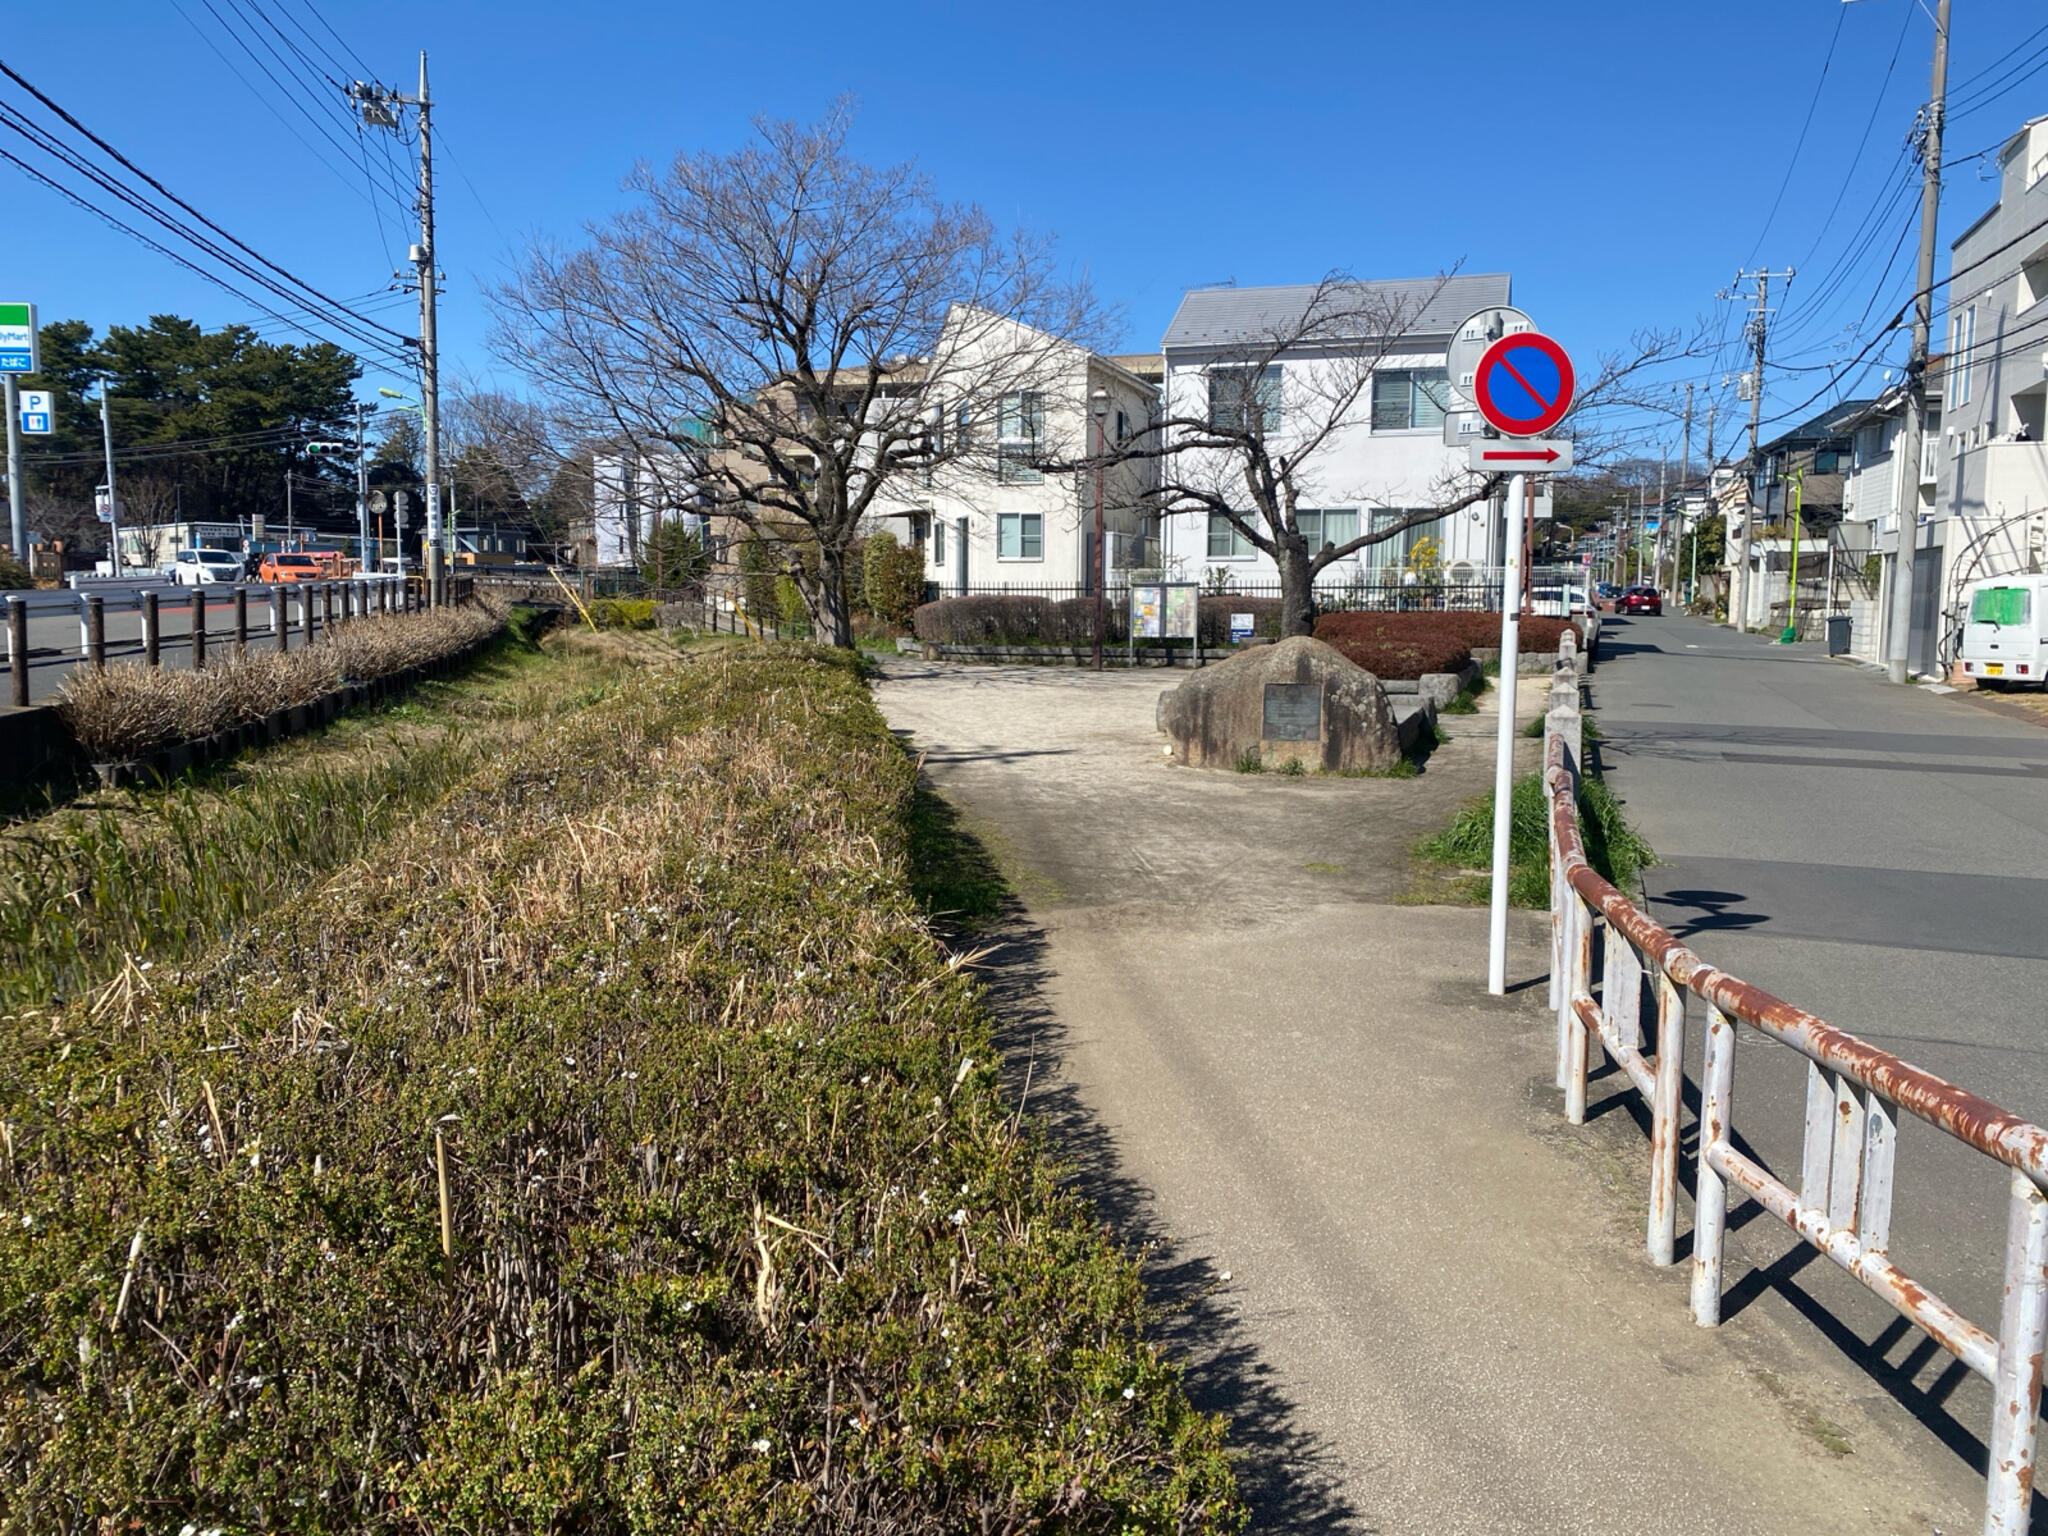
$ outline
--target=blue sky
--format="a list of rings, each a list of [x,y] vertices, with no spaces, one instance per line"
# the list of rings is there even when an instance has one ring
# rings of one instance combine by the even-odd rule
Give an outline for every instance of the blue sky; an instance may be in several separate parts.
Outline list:
[[[390,193],[372,196],[349,133],[309,80],[299,96],[346,141],[346,160],[240,49],[262,47],[269,20],[409,86],[421,47],[430,51],[439,145],[444,368],[500,378],[480,291],[532,237],[567,240],[624,202],[619,182],[635,161],[740,143],[756,114],[813,118],[845,90],[862,101],[854,149],[875,162],[916,158],[945,194],[1059,238],[1062,255],[1126,315],[1129,349],[1153,347],[1186,286],[1307,281],[1337,267],[1365,276],[1425,275],[1451,265],[1512,272],[1517,301],[1582,358],[1627,345],[1632,332],[1711,321],[1730,348],[1668,377],[1716,385],[1735,360],[1741,314],[1715,296],[1744,264],[1799,268],[1781,325],[1790,372],[1773,377],[1770,412],[1793,412],[1898,309],[1911,285],[1913,172],[1901,146],[1926,89],[1932,23],[1915,0],[1738,0],[1725,4],[1245,4],[740,6],[235,0],[110,0],[88,24],[76,6],[14,12],[0,57],[229,231],[332,294],[365,298],[397,330],[414,324],[405,299],[380,292],[404,254],[406,213]],[[212,325],[256,316],[0,162],[9,230],[2,288],[98,326],[173,310]],[[1990,147],[2048,104],[2048,31],[2010,54],[2048,20],[2031,0],[1962,0],[1955,8],[1950,159]],[[1993,200],[1989,155],[1959,164],[1943,201],[1943,246]],[[0,145],[40,165],[40,153],[2,132]]]

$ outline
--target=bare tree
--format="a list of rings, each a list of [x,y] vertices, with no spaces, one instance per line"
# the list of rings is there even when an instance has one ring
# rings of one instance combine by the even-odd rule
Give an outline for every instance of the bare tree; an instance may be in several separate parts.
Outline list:
[[[816,126],[759,121],[757,141],[731,155],[682,155],[665,172],[642,167],[629,179],[640,206],[594,227],[581,251],[534,250],[517,277],[494,294],[500,354],[533,370],[558,411],[584,439],[628,446],[670,503],[732,518],[775,547],[829,643],[852,646],[845,577],[866,517],[885,509],[892,485],[913,491],[968,455],[992,453],[1002,411],[1029,411],[1028,395],[1098,323],[1087,288],[1059,278],[1046,243],[1024,235],[1002,236],[979,208],[942,202],[913,166],[869,167],[846,153],[852,106],[843,100]]]
[[[1218,343],[1205,368],[1206,398],[1190,398],[1185,390],[1167,400],[1158,431],[1122,453],[1161,458],[1159,512],[1220,516],[1279,569],[1282,636],[1312,634],[1316,614],[1315,579],[1334,562],[1496,497],[1505,478],[1452,467],[1432,482],[1421,505],[1363,520],[1355,536],[1313,544],[1300,516],[1304,496],[1312,508],[1346,500],[1370,505],[1390,487],[1331,484],[1333,451],[1342,436],[1372,424],[1374,376],[1399,355],[1416,351],[1419,321],[1450,280],[1448,274],[1422,283],[1374,284],[1335,272],[1309,288],[1298,306]],[[1620,440],[1601,426],[1633,403],[1632,383],[1644,370],[1685,353],[1675,337],[1645,334],[1624,354],[1602,358],[1562,430],[1583,432],[1580,460],[1598,462]],[[1451,406],[1447,381],[1431,399],[1439,411]]]

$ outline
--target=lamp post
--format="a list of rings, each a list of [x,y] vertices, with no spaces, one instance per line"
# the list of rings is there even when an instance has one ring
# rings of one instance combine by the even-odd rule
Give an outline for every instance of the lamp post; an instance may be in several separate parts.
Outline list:
[[[1102,670],[1106,612],[1106,567],[1103,454],[1106,447],[1105,425],[1109,407],[1109,396],[1106,390],[1097,387],[1090,395],[1090,410],[1095,432],[1094,587],[1095,602],[1093,663],[1096,670]]]

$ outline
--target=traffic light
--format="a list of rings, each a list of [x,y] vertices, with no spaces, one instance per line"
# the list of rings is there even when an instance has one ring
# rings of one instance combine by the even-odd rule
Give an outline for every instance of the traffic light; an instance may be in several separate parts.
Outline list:
[[[315,440],[307,443],[306,448],[309,455],[316,456],[348,453],[351,449],[351,445],[344,442],[324,440]]]

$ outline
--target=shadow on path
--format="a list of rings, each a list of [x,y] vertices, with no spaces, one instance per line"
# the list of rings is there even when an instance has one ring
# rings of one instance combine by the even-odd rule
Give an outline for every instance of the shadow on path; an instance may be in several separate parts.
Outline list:
[[[947,943],[978,953],[975,967],[991,1010],[1008,1096],[1033,1122],[1124,1246],[1139,1257],[1154,1314],[1151,1335],[1184,1369],[1190,1400],[1203,1411],[1225,1415],[1242,1496],[1251,1510],[1253,1529],[1263,1532],[1351,1532],[1366,1536],[1376,1530],[1340,1492],[1342,1463],[1334,1448],[1311,1434],[1226,1300],[1227,1284],[1208,1260],[1179,1251],[1157,1217],[1151,1192],[1125,1173],[1113,1138],[1062,1072],[1066,1030],[1043,996],[1049,970],[1047,938],[1018,900],[991,855],[953,806],[928,787],[919,787],[913,818],[913,885]]]

